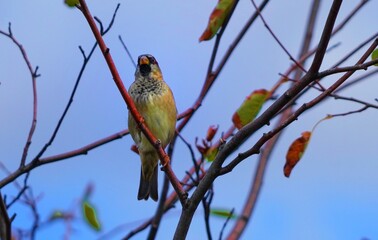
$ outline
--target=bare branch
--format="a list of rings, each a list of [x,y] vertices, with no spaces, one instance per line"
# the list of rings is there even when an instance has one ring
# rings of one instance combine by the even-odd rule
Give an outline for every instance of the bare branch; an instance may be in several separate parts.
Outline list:
[[[86,154],[91,150],[110,142],[115,141],[113,140],[119,139],[128,134],[128,130],[123,130],[102,139],[96,141],[85,146],[68,152],[55,155],[43,158],[38,159],[38,161],[33,161],[26,165],[21,169],[17,169],[15,172],[9,173],[9,175],[0,181],[0,188],[1,188],[10,183],[23,174],[24,174],[39,166],[66,159],[74,157],[79,155]]]
[[[134,59],[131,54],[129,50],[123,40],[120,34],[119,37],[118,35],[120,41],[126,52],[127,53],[130,60],[134,67],[137,68],[137,66],[134,60]]]
[[[281,42],[271,29],[267,23],[259,10],[259,9],[255,3],[254,0],[251,0],[251,1],[253,5],[256,10],[256,11],[259,15],[264,24],[264,25],[275,40],[285,52],[289,57],[291,61],[293,61],[297,66],[299,68],[304,72],[307,72],[300,63],[295,60],[294,58]]]
[[[37,72],[38,68],[38,66],[37,66],[34,71],[33,68],[30,62],[27,54],[24,48],[17,40],[14,36],[11,29],[11,23],[9,23],[8,29],[8,33],[1,31],[0,30],[0,34],[2,34],[6,36],[12,40],[19,49],[27,66],[32,79],[33,104],[33,111],[32,120],[30,128],[24,148],[20,163],[20,167],[24,167],[26,160],[29,148],[31,144],[33,135],[36,127],[37,121],[37,109],[38,105],[37,100],[37,93],[36,78],[40,76]]]
[[[318,75],[319,79],[323,78],[327,76],[339,73],[347,72],[352,71],[363,70],[367,70],[368,68],[369,67],[374,65],[378,63],[378,59],[376,59],[365,63],[359,64],[353,66],[341,67],[334,68],[320,72]]]
[[[232,209],[229,214],[229,215],[226,220],[222,227],[221,232],[220,230],[219,240],[222,240],[224,230],[227,225],[229,221],[232,217],[234,213],[234,209],[235,210],[233,207]]]
[[[97,46],[97,42],[95,42],[92,47],[88,55],[86,55],[82,47],[80,46],[79,45],[79,49],[82,54],[83,58],[83,63],[80,70],[78,75],[74,86],[67,104],[54,130],[49,140],[35,157],[32,161],[38,161],[55,139],[66,116],[74,100],[74,98],[83,74],[89,61],[91,58]],[[117,7],[114,12],[113,15],[112,19],[104,33],[105,34],[108,32],[113,24],[119,5],[117,5]]]

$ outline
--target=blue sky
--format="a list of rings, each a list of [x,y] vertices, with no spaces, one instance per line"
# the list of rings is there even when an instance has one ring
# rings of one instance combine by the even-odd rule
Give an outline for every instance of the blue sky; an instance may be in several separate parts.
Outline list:
[[[340,113],[358,109],[358,105],[340,101],[328,100],[302,116],[285,131],[269,163],[260,197],[254,214],[242,239],[345,239],[378,238],[377,171],[376,122],[378,112],[371,110],[346,117],[332,119],[319,125],[302,160],[294,170],[289,180],[282,173],[287,147],[302,131],[310,130],[316,122],[327,114]],[[179,112],[186,110],[197,98],[206,73],[213,42],[197,42],[217,1],[122,1],[113,27],[105,39],[124,83],[128,87],[134,79],[134,68],[117,37],[122,36],[134,58],[143,53],[151,53],[157,58],[166,81],[173,90]],[[29,153],[29,160],[36,155],[49,138],[67,102],[82,62],[79,44],[88,53],[95,39],[80,11],[65,7],[61,1],[0,1],[0,30],[7,30],[8,22],[12,23],[13,34],[23,44],[34,67],[38,65],[41,76],[38,80],[38,124]],[[119,239],[154,213],[156,202],[137,201],[136,196],[139,179],[140,163],[137,155],[130,151],[132,140],[127,136],[92,151],[88,154],[41,167],[32,171],[29,181],[35,195],[41,195],[38,206],[42,221],[55,209],[70,209],[76,204],[88,183],[93,183],[95,188],[91,201],[96,205],[105,233],[120,225],[125,226],[110,239]],[[218,124],[221,132],[227,130],[231,123],[232,114],[248,94],[256,89],[271,87],[290,64],[288,57],[272,38],[261,22],[257,21],[240,43],[201,107],[182,134],[193,146],[196,137],[203,138],[209,125]],[[102,55],[97,49],[84,74],[72,106],[54,143],[43,156],[49,156],[72,150],[127,128],[127,109],[113,81]],[[31,80],[25,64],[17,48],[5,36],[0,36],[0,147],[0,161],[12,170],[17,169],[30,124],[32,109]],[[310,4],[306,1],[272,1],[264,12],[265,20],[293,56],[298,54]],[[254,156],[245,160],[231,173],[216,180],[214,207],[235,208],[236,214],[241,212],[258,157]],[[342,32],[331,39],[331,44],[342,43],[327,55],[321,69],[327,68],[376,31],[372,21],[378,2],[370,1]],[[222,41],[219,54],[222,55],[253,10],[252,3],[241,0]],[[361,84],[342,92],[346,95],[373,102],[376,97],[377,81],[375,75]],[[191,165],[189,152],[182,142],[178,141],[172,167],[180,179]],[[98,16],[107,26],[118,1],[89,1],[89,7],[93,15]],[[173,234],[180,212],[178,207],[168,213],[158,234],[158,239],[169,239]],[[78,214],[71,239],[97,239],[101,236],[87,227]],[[56,223],[39,231],[36,239],[63,239],[65,225]],[[17,213],[14,226],[29,226],[32,214],[22,203],[11,208],[10,213]],[[204,235],[203,210],[199,207],[188,236],[192,240]],[[318,40],[331,3],[328,0],[322,3],[314,37],[313,46]],[[338,20],[346,16],[359,1],[344,1]],[[262,133],[270,130],[267,126],[244,144],[239,150],[247,150]],[[225,220],[213,217],[211,221],[216,238]],[[14,186],[10,184],[1,191],[10,196],[16,195]],[[353,64],[363,52],[360,52],[345,64]],[[318,93],[313,91],[301,101],[308,101]],[[323,82],[330,85],[337,77],[330,77]],[[146,231],[135,238],[144,240]],[[161,186],[163,174],[159,172]],[[233,225],[229,222],[226,232]]]

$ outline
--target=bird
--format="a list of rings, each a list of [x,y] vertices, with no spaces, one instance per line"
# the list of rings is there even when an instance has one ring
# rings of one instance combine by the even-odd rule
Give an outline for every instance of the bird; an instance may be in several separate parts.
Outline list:
[[[177,111],[174,97],[170,88],[164,80],[158,63],[152,55],[148,54],[143,54],[138,57],[137,67],[135,73],[135,80],[131,85],[128,91],[129,94],[135,104],[136,108],[143,118],[147,126],[151,132],[160,142],[164,149],[172,140],[175,134],[176,121],[177,117]],[[128,126],[130,134],[136,145],[138,150],[141,162],[141,170],[139,188],[137,198],[139,200],[148,200],[149,197],[155,201],[158,201],[158,168],[159,156],[154,146],[148,140],[140,129],[129,111],[128,116]]]

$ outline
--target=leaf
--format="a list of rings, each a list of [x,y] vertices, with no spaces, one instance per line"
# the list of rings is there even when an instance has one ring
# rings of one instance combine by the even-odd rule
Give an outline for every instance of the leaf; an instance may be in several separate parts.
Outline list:
[[[250,94],[234,114],[232,118],[232,120],[236,128],[240,129],[246,125],[250,122],[253,121],[261,109],[267,98],[269,94],[268,90],[262,89],[258,89],[260,90],[256,90]]]
[[[210,210],[210,214],[214,216],[216,216],[224,218],[228,218],[235,219],[237,217],[236,214],[232,213],[233,211],[228,209],[214,208]]]
[[[208,24],[205,30],[199,39],[200,42],[205,40],[209,40],[213,38],[220,28],[221,28],[233,5],[235,0],[219,0],[217,5],[212,12],[210,16]]]
[[[216,147],[212,147],[208,149],[204,155],[204,156],[208,162],[210,162],[214,161],[218,153],[218,150],[220,150]]]
[[[82,204],[84,218],[86,221],[94,230],[99,231],[101,230],[101,226],[99,220],[98,220],[95,208],[87,201],[83,201]]]
[[[378,48],[374,50],[371,55],[372,60],[378,59]],[[374,64],[374,66],[378,66],[378,62],[377,64]]]
[[[284,175],[287,177],[291,176],[290,175],[292,170],[299,161],[303,155],[305,151],[311,137],[311,133],[310,131],[307,131],[303,132],[301,137],[297,138],[290,146],[286,156],[286,162],[284,168]]]
[[[69,7],[76,7],[74,6],[79,5],[79,0],[65,0],[64,3]]]

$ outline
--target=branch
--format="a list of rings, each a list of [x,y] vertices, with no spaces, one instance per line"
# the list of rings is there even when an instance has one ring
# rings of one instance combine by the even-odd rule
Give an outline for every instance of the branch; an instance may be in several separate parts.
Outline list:
[[[185,186],[185,191],[188,192],[195,186],[198,186],[195,184],[188,184],[191,179],[192,181],[192,175],[196,174],[197,168],[197,166],[201,165],[203,161],[202,157],[196,161],[188,172],[181,181],[182,185]],[[145,222],[135,229],[130,232],[122,239],[129,239],[133,236],[147,228],[148,226],[152,224],[154,218],[151,218]],[[178,200],[177,195],[175,191],[173,191],[167,198],[164,205],[164,213],[171,209],[177,201]],[[217,147],[218,147],[222,145],[224,143],[224,139],[226,139],[230,138],[235,130],[235,126],[231,126],[223,135],[223,139],[218,141],[212,146]],[[201,172],[195,181],[195,182],[199,182],[203,178],[206,173],[205,172]]]
[[[33,68],[28,58],[28,56],[24,48],[23,47],[17,40],[13,35],[11,28],[11,23],[9,23],[8,29],[8,33],[1,31],[0,30],[0,34],[2,34],[6,36],[12,40],[19,49],[20,50],[25,62],[27,66],[32,79],[33,104],[33,110],[32,121],[31,125],[24,148],[20,163],[20,167],[24,167],[29,148],[31,144],[33,135],[36,127],[37,121],[37,92],[36,79],[41,75],[37,73],[38,69],[38,65],[33,71]]]
[[[375,68],[375,69],[360,76],[354,79],[349,81],[341,86],[337,89],[334,91],[337,92],[341,91],[347,88],[364,80],[368,78],[373,75],[378,73],[378,68]]]
[[[352,10],[350,14],[346,17],[336,26],[332,32],[332,36],[336,35],[345,25],[346,27],[346,23],[350,21],[355,15],[368,1],[369,0],[361,0],[361,2]],[[298,62],[301,63],[313,55],[316,51],[318,47],[319,46],[315,46],[299,59]],[[283,75],[284,76],[289,76],[293,71],[297,69],[297,65],[296,64],[292,64],[286,71]],[[281,77],[276,87],[280,86],[281,82],[285,82],[285,77]],[[292,100],[293,103],[296,98]],[[331,50],[329,48],[327,51]]]
[[[254,0],[251,0],[252,3],[255,9],[262,21],[263,21],[264,25],[275,40],[280,46],[283,51],[289,56],[290,60],[294,62],[296,66],[302,70],[303,72],[307,72],[300,63],[295,60],[294,58],[281,42],[271,29],[265,20],[258,8]]]
[[[266,169],[267,164],[271,156],[271,154],[281,136],[281,132],[280,132],[267,142],[259,158],[258,164],[255,170],[255,173],[251,183],[251,187],[241,213],[235,223],[233,228],[228,235],[227,239],[239,239],[244,231],[252,215],[255,208],[258,197],[259,197],[262,186],[263,179],[265,175]],[[303,38],[302,46],[300,50],[299,56],[302,64],[304,64],[306,60],[306,53],[308,52],[312,39],[313,33],[315,26],[315,22],[318,15],[319,11],[320,0],[314,0],[311,7],[310,15],[308,20],[305,34]],[[278,125],[284,121],[292,112],[292,107],[290,107],[282,113],[278,122],[276,125]],[[296,79],[300,79],[303,73],[298,67],[294,77]],[[222,174],[232,170],[232,167],[229,165],[221,169]]]
[[[131,54],[123,40],[120,34],[119,37],[118,35],[120,41],[126,52],[127,53],[130,60],[134,67],[137,68],[137,64],[135,63],[134,59]]]
[[[378,63],[378,59],[376,59],[365,63],[359,64],[352,66],[342,67],[338,67],[323,71],[318,74],[318,78],[320,79],[330,75],[338,73],[354,71],[361,70],[367,70],[368,68],[369,67],[374,65]],[[378,40],[378,39],[376,40],[377,42]]]
[[[78,75],[70,97],[66,106],[53,132],[49,140],[40,151],[33,160],[34,161],[38,161],[48,148],[53,142],[70,108],[70,107],[74,100],[74,98],[83,74],[94,52],[97,47],[97,42],[95,42],[88,55],[87,56],[81,46],[79,46],[79,49],[82,54],[83,58],[83,63]],[[110,30],[113,25],[117,12],[119,8],[119,4],[118,4],[113,14],[113,16],[108,26],[105,31],[104,30],[102,34],[104,35]],[[96,20],[101,23],[100,19]]]
[[[150,239],[155,239],[156,237],[157,232],[159,228],[161,220],[164,214],[168,209],[165,208],[165,203],[166,201],[169,188],[169,179],[166,174],[165,176],[164,174],[164,180],[163,187],[161,191],[159,202],[155,212],[149,233],[147,238]],[[168,151],[168,155],[170,159],[172,159],[175,142],[175,138],[177,138],[177,135],[175,135],[173,141],[169,144]]]
[[[367,39],[361,43],[356,47],[349,53],[344,57],[336,63],[333,66],[333,68],[340,66],[343,63],[357,52],[362,48],[373,40],[378,37],[378,32],[377,32]]]
[[[360,44],[354,49],[344,57],[337,63],[333,65],[333,68],[335,68],[339,66],[339,64],[343,63],[345,61],[351,56],[363,47],[374,39],[378,36],[378,33],[376,33],[374,34],[366,40],[364,41]],[[314,83],[312,83],[303,91],[290,101],[287,105],[287,106],[291,106],[294,102],[306,93],[310,88],[314,86]],[[287,72],[284,74],[286,74],[285,78],[291,72]],[[285,79],[281,78],[281,82],[282,81]],[[357,81],[361,81],[363,79],[361,79]],[[333,31],[333,35],[335,32],[336,31]],[[289,69],[292,70],[293,70],[293,68]],[[343,88],[344,88],[344,86],[340,87]],[[324,90],[323,88],[322,90]]]
[[[294,97],[307,86],[307,85],[316,80],[317,74],[323,60],[331,35],[334,24],[342,2],[341,0],[334,0],[331,8],[320,40],[319,45],[312,64],[305,76],[301,80],[288,90],[269,107],[268,109],[252,122],[248,124],[239,131],[235,135],[220,151],[197,188],[188,202],[187,208],[183,209],[175,234],[174,239],[184,239],[186,236],[194,213],[199,203],[215,179],[219,174],[222,165],[227,157],[233,152],[250,136],[267,123],[279,111]]]
[[[252,24],[254,23],[258,16],[258,14],[256,11],[248,20],[240,32],[233,41],[230,45],[228,49],[220,61],[220,62],[215,70],[209,74],[206,75],[205,81],[200,92],[200,93],[195,102],[188,110],[184,111],[186,117],[184,117],[177,129],[180,132],[186,125],[197,110],[201,106],[204,99],[217,78],[227,62],[231,55],[238,45]],[[215,44],[213,49],[212,56],[209,63],[209,70],[214,60],[217,50],[217,44]],[[269,0],[265,0],[259,5],[260,12],[265,8]],[[181,116],[182,114],[178,115]]]
[[[0,191],[0,239],[5,240],[11,240],[12,236],[11,231],[11,221],[8,215],[6,205],[5,203],[2,195]]]
[[[351,70],[346,73],[340,78],[332,85],[315,98],[309,102],[304,104],[300,107],[283,122],[282,124],[271,131],[263,135],[256,143],[253,147],[243,153],[239,153],[237,157],[229,165],[235,166],[244,159],[250,156],[259,152],[259,150],[265,142],[271,138],[276,134],[289,125],[289,124],[298,119],[299,116],[304,112],[310,109],[319,103],[325,98],[330,95],[334,91],[353,74],[357,70]],[[369,48],[363,55],[355,65],[359,65],[365,61],[369,57],[371,53],[378,45],[378,39],[376,39]]]
[[[83,64],[78,75],[77,79],[68,102],[65,109],[56,126],[50,139],[44,146],[32,161],[28,164],[22,167],[21,166],[14,172],[10,174],[0,181],[0,188],[1,188],[13,181],[21,175],[26,173],[37,167],[45,164],[54,162],[73,157],[78,155],[85,154],[89,151],[104,144],[122,137],[128,133],[128,130],[124,130],[120,132],[99,140],[95,142],[81,148],[69,152],[56,155],[45,158],[41,158],[41,157],[54,140],[72,103],[79,84],[80,80],[85,69],[97,45],[95,42],[90,52],[87,57],[81,46],[78,47],[83,56]],[[113,15],[112,21],[104,32],[104,34],[108,32],[112,25],[118,9],[118,5]],[[13,35],[9,29],[11,37]],[[5,34],[4,32],[0,31],[1,34]]]
[[[239,1],[240,0],[235,0],[232,7],[231,8],[230,12],[227,17],[224,21],[224,23],[218,34],[216,36],[213,49],[209,63],[208,68],[207,75],[205,76],[209,77],[212,73],[215,60],[218,50],[221,39],[230,19],[233,14],[236,7]]]
[[[96,141],[80,148],[67,152],[47,157],[38,159],[38,161],[33,161],[26,165],[21,170],[20,168],[10,174],[0,181],[0,188],[1,188],[12,182],[21,175],[26,173],[39,166],[50,163],[59,161],[77,156],[85,154],[88,154],[89,151],[120,138],[128,134],[128,130],[126,129],[114,134]]]

